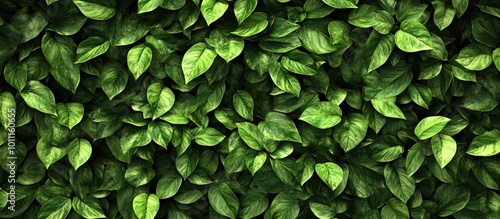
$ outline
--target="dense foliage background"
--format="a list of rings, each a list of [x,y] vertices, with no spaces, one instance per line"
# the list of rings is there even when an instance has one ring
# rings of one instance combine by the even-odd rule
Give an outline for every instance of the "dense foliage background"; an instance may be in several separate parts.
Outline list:
[[[453,218],[500,218],[500,74],[500,1],[492,0],[121,0],[0,0],[0,163],[0,217],[5,218],[270,218]],[[15,185],[8,180],[12,174],[7,157],[16,155]],[[9,210],[11,186],[15,186],[15,211]],[[8,136],[15,131],[16,149],[9,148]],[[8,115],[16,109],[15,121]]]

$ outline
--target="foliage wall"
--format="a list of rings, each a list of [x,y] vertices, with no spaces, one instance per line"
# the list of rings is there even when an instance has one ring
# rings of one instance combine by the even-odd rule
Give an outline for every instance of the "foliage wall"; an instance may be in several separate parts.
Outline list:
[[[0,163],[0,218],[277,218],[290,219],[297,218],[500,218],[500,31],[500,1],[492,0],[126,0],[0,0]],[[8,157],[15,154],[15,184],[9,181],[12,172]],[[9,209],[12,190],[15,194],[15,211]],[[8,148],[13,131],[16,139],[15,149]]]

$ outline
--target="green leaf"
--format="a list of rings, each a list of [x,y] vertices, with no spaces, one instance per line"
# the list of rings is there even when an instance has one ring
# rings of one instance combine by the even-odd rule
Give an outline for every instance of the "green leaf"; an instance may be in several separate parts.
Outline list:
[[[335,218],[335,213],[336,215],[335,209],[327,205],[320,203],[309,201],[309,206],[314,215],[320,219],[324,219]]]
[[[152,168],[148,167],[147,161],[143,160],[135,160],[133,159],[126,169],[124,176],[126,182],[131,185],[137,188],[138,187],[148,184],[154,178],[156,174],[154,170]]]
[[[13,59],[11,59],[5,66],[4,70],[4,74],[5,80],[8,83],[17,90],[20,91],[23,89],[26,84],[27,81],[28,67],[27,63],[24,61],[18,62]]]
[[[500,48],[496,48],[492,53],[492,58],[495,65],[498,70],[500,71]]]
[[[220,132],[216,129],[212,128],[208,127],[210,128],[205,128],[199,131],[195,134],[194,139],[196,143],[202,146],[214,146],[218,144],[224,140],[226,136]]]
[[[251,15],[257,6],[258,2],[258,0],[236,0],[236,1],[234,5],[234,13],[238,22],[238,24],[240,24]]]
[[[175,163],[177,171],[181,174],[184,179],[186,179],[193,173],[197,166],[200,158],[200,155],[198,151],[194,149],[188,149],[183,153],[181,154],[176,158]]]
[[[325,182],[332,190],[332,191],[336,189],[339,186],[343,179],[343,172],[342,168],[338,165],[334,163],[330,162],[325,162],[327,163],[319,163],[315,165],[315,171],[324,183]]]
[[[67,217],[70,212],[72,208],[71,201],[69,198],[60,196],[56,196],[52,198],[51,198],[45,203],[43,204],[38,213],[38,214],[37,218],[42,219],[63,219]]]
[[[356,8],[358,7],[356,5],[357,1],[355,0],[323,0],[323,2],[331,7],[338,9]]]
[[[47,22],[43,14],[39,11],[30,14],[28,7],[24,7],[17,11],[15,15],[10,18],[10,22],[22,36],[21,44],[27,42],[33,39],[41,33],[47,25]]]
[[[78,84],[80,83],[80,71],[78,67],[75,63],[76,52],[76,45],[71,37],[63,36],[48,32],[43,36],[41,45],[43,54],[47,61],[51,67],[50,72],[55,79],[60,85],[75,94]]]
[[[218,29],[214,29],[210,34],[210,38],[206,39],[207,43],[211,46],[214,47],[218,55],[228,62],[238,57],[242,52],[245,44],[243,39],[235,37],[225,35],[220,31]]]
[[[245,193],[240,196],[240,210],[238,216],[246,219],[253,218],[262,214],[268,207],[269,203],[269,199],[266,192],[257,187],[248,189]]]
[[[433,153],[436,160],[441,168],[444,168],[453,158],[454,157],[457,150],[457,144],[456,142],[451,136],[442,134],[437,134],[439,135],[434,135],[431,139],[431,144]]]
[[[500,132],[498,129],[494,129],[490,131],[488,131],[474,138],[471,143],[466,153],[473,156],[493,156],[500,153]]]
[[[381,213],[381,218],[384,219],[403,219],[407,218],[408,219],[410,218],[409,213],[408,207],[402,202],[399,200],[395,198],[391,198],[386,205],[382,208]]]
[[[157,144],[161,146],[166,149],[173,136],[173,130],[172,126],[168,123],[163,121],[157,121],[151,121],[148,125],[148,131],[151,136],[152,136],[152,140]]]
[[[395,160],[400,157],[403,153],[403,147],[401,146],[391,146],[393,147],[388,147],[376,153],[371,156],[372,158],[373,159],[378,162],[390,162]]]
[[[461,50],[456,60],[456,61],[464,67],[469,70],[476,71],[484,70],[491,65],[493,61],[492,54],[493,50],[491,48],[479,43],[473,43],[468,45]]]
[[[391,118],[402,119],[406,119],[405,115],[404,114],[400,108],[396,105],[395,101],[396,101],[394,96],[393,98],[373,99],[371,99],[371,104],[372,104],[376,111],[385,116]]]
[[[253,13],[247,18],[233,31],[231,33],[238,36],[243,37],[248,37],[253,36],[260,33],[265,30],[268,25],[267,17],[268,19],[268,17],[266,13],[260,12],[256,12],[254,13]]]
[[[482,86],[478,84],[473,84],[465,93],[462,99],[462,102],[459,106],[469,110],[481,112],[489,112],[493,110],[493,109],[499,105],[495,98],[493,94],[490,93],[487,89]]]
[[[239,90],[234,93],[233,98],[233,104],[237,113],[245,119],[250,121],[254,121],[253,120],[254,102],[252,97],[251,94],[244,90]]]
[[[161,7],[168,10],[178,10],[182,8],[186,4],[186,0],[162,0],[164,1],[160,1],[160,7]]]
[[[76,62],[74,63],[82,63],[86,62],[103,54],[107,52],[110,46],[110,42],[104,38],[97,36],[92,36],[82,41],[78,46],[76,52]]]
[[[126,153],[132,149],[138,147],[142,147],[150,143],[152,139],[150,134],[147,129],[147,128],[129,126],[125,126],[122,130],[121,132],[120,143],[122,149],[124,153]]]
[[[289,158],[284,158],[282,159],[270,159],[270,161],[272,169],[276,175],[281,181],[287,185],[293,186],[296,185],[295,177],[294,177],[292,168],[294,167],[294,160]]]
[[[314,65],[314,61],[311,56],[310,56],[306,53],[302,52],[298,50],[292,50],[285,55],[281,57],[281,63],[284,68],[289,71],[298,74],[311,76],[314,75],[318,73]]]
[[[452,0],[451,2],[453,7],[456,11],[457,16],[460,17],[464,14],[467,9],[469,4],[469,0]]]
[[[426,109],[429,109],[430,103],[432,99],[432,92],[430,88],[424,85],[420,84],[410,84],[408,87],[408,91],[413,102],[414,102],[418,105]]]
[[[125,68],[117,62],[111,62],[104,65],[103,69],[100,76],[101,80],[101,87],[106,95],[108,96],[109,100],[111,100],[119,94],[124,91],[128,81],[129,75]]]
[[[76,138],[70,142],[68,146],[68,157],[70,162],[74,168],[76,170],[90,159],[92,152],[92,147],[86,139]]]
[[[238,133],[243,141],[251,148],[255,150],[262,150],[263,146],[262,147],[263,141],[263,135],[260,131],[257,126],[251,123],[247,122],[242,122],[238,123],[235,124],[238,128]]]
[[[340,123],[342,115],[342,111],[338,105],[332,102],[320,102],[310,106],[304,110],[299,119],[308,123],[316,127],[321,129],[325,129],[333,127],[339,123]]]
[[[266,34],[267,36],[275,38],[280,38],[285,37],[289,35],[300,28],[300,25],[299,25],[288,20],[282,19],[284,18],[275,18],[270,29]]]
[[[438,187],[434,194],[434,198],[439,207],[439,211],[435,214],[440,217],[446,217],[451,215],[461,210],[468,204],[470,197],[471,192],[470,189],[465,187],[452,185],[445,183]]]
[[[439,133],[442,129],[443,130],[446,125],[451,119],[441,116],[431,116],[423,119],[418,123],[414,130],[415,135],[417,136],[419,140],[424,140],[432,137]]]
[[[248,169],[252,175],[256,175],[255,174],[265,163],[267,159],[267,153],[265,152],[258,152],[258,154],[254,157],[247,157],[246,162],[245,162]]]
[[[199,7],[192,2],[188,1],[184,7],[179,11],[179,20],[184,31],[190,27],[195,24],[199,17],[200,11]],[[172,2],[176,2],[178,1],[174,1]]]
[[[106,218],[106,217],[102,208],[98,199],[91,197],[86,197],[83,199],[78,198],[80,197],[74,197],[72,201],[72,205],[74,210],[81,216],[87,218]]]
[[[431,36],[429,32],[425,26],[417,21],[411,20],[406,20],[401,23],[400,28],[395,35],[395,43],[402,51],[410,53],[428,50],[432,50],[432,43]]]
[[[208,26],[209,25],[211,24],[220,18],[221,18],[228,8],[229,6],[228,2],[225,0],[202,0],[201,5],[201,12]]]
[[[433,59],[429,59],[422,62],[420,66],[420,71],[419,75],[418,80],[428,80],[434,78],[439,75],[443,67],[442,63]]]
[[[289,117],[284,114],[276,112],[268,112],[265,117],[265,121],[259,123],[258,128],[263,134],[265,138],[276,141],[289,141],[301,143],[302,141],[300,137],[299,133],[293,121]]]
[[[439,29],[443,30],[451,24],[455,16],[455,9],[452,7],[447,7],[446,3],[443,1],[433,1],[432,4],[435,9],[433,18],[434,22]]]
[[[301,86],[296,76],[290,73],[284,69],[281,63],[276,63],[269,69],[269,73],[270,75],[272,80],[277,87],[284,91],[292,94],[297,97],[299,97],[301,89]]]
[[[136,80],[147,70],[151,63],[152,59],[152,51],[150,47],[145,44],[139,44],[130,49],[127,55],[127,64],[129,69],[134,77],[135,81]]]
[[[367,60],[369,60],[369,64],[366,71],[367,73],[372,71],[378,68],[387,62],[392,51],[395,45],[394,40],[394,35],[391,34],[385,35],[378,34],[377,32],[373,32],[368,39],[365,50],[367,55]]]
[[[236,218],[239,208],[239,201],[238,199],[230,187],[225,183],[219,183],[221,184],[211,186],[208,191],[208,197],[210,205],[216,212],[224,216],[231,218]]]
[[[421,142],[417,142],[416,144],[411,147],[407,154],[406,159],[405,165],[407,173],[408,176],[412,176],[422,165],[425,159],[426,153],[425,149],[422,144]]]
[[[91,19],[98,20],[105,20],[109,19],[115,15],[116,11],[116,4],[115,0],[73,0],[73,1],[83,14],[87,17]]]
[[[183,71],[186,84],[206,72],[210,67],[213,63],[217,55],[216,51],[212,48],[208,47],[205,43],[197,43],[188,50],[183,57],[182,62],[182,71]],[[210,1],[212,0],[205,0]]]
[[[158,198],[155,194],[141,193],[133,198],[133,209],[136,216],[140,219],[154,219],[159,210],[160,206],[160,203]]]
[[[19,92],[21,96],[28,106],[41,112],[52,115],[57,116],[57,112],[56,107],[55,98],[51,90],[45,85],[38,81],[28,81],[26,85],[22,91]]]
[[[345,152],[347,152],[353,149],[365,138],[368,128],[368,122],[365,116],[361,114],[357,113],[349,113],[344,119],[341,124],[335,127],[333,133],[333,138],[338,142]]]
[[[330,38],[320,31],[316,29],[306,26],[302,26],[300,30],[299,37],[301,41],[304,48],[310,52],[316,54],[325,54],[334,52],[336,49],[333,45],[330,39]]]
[[[142,16],[144,15],[139,15],[135,13],[131,13],[124,17],[124,19],[120,13],[113,18],[113,29],[111,38],[111,42],[112,46],[125,46],[130,45],[138,41],[142,38],[148,33],[152,26],[147,25],[147,20]]]
[[[159,180],[156,186],[156,193],[159,199],[165,199],[173,197],[178,192],[180,187],[181,187],[183,181],[182,177],[178,173],[173,171],[169,171],[164,174]]]
[[[9,126],[13,118],[15,121],[16,111],[17,110],[16,105],[16,101],[11,93],[7,92],[4,92],[0,94],[0,109],[2,113],[0,115],[0,123],[5,130],[9,130]],[[3,140],[7,141],[8,136],[4,136],[6,137],[0,141],[3,145]]]
[[[167,87],[166,87],[160,83],[154,83],[150,85],[149,86],[147,90],[147,99],[152,109],[153,116],[153,120],[160,117],[170,110],[173,106],[175,101],[175,96],[171,89]]]
[[[411,176],[407,175],[406,171],[402,168],[398,167],[394,167],[394,166],[390,164],[386,164],[384,171],[384,176],[387,186],[392,193],[400,200],[404,203],[407,203],[410,198],[414,195],[415,191],[416,182]]]
[[[139,14],[149,12],[154,10],[160,6],[164,1],[162,0],[139,0],[138,3],[138,12]]]
[[[82,104],[73,102],[71,102],[64,104],[59,102],[56,106],[58,119],[58,123],[67,127],[71,129],[75,126],[82,121],[84,113],[84,108]]]
[[[274,198],[271,204],[271,205],[267,211],[264,218],[267,219],[291,219],[295,218],[299,215],[300,209],[299,202],[291,195],[284,192],[281,192]]]

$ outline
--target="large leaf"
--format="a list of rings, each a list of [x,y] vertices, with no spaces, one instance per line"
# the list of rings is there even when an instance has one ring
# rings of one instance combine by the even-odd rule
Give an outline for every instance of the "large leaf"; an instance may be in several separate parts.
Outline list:
[[[73,1],[84,15],[89,18],[96,20],[106,20],[114,16],[116,12],[116,4],[115,0],[73,0]]]
[[[332,191],[336,189],[339,186],[343,179],[343,172],[342,168],[338,165],[334,163],[330,162],[325,162],[327,163],[319,163],[315,165],[315,171],[322,180],[329,186]]]
[[[395,98],[377,98],[371,100],[371,103],[376,111],[385,116],[391,118],[402,119],[406,119],[405,115],[404,114],[401,109],[397,106],[395,102]]]
[[[194,135],[194,139],[197,144],[204,146],[214,146],[218,144],[224,140],[225,139],[225,135],[213,128],[208,127],[210,128],[205,128],[201,130]]]
[[[347,152],[353,149],[363,140],[366,135],[368,128],[368,122],[365,116],[361,114],[355,113],[349,113],[344,119],[341,123],[334,128],[333,136],[336,141],[339,142],[340,146]]]
[[[289,194],[282,192],[277,195],[273,200],[270,207],[266,213],[264,218],[268,219],[266,218],[286,219],[291,218],[289,219],[296,218],[299,214],[300,208],[298,200],[294,199],[294,197]]]
[[[430,138],[439,133],[445,127],[448,122],[450,122],[450,119],[442,116],[431,116],[423,119],[419,122],[415,128],[414,132],[418,139],[423,140]]]
[[[70,199],[66,197],[58,196],[54,196],[56,197],[51,198],[41,207],[39,212],[38,213],[37,218],[44,219],[62,219],[67,217],[70,212],[72,207],[71,203],[71,199]]]
[[[238,22],[238,24],[241,24],[244,20],[250,16],[257,6],[258,0],[236,0],[234,7],[234,13]]]
[[[206,21],[207,25],[209,25],[220,18],[221,18],[228,8],[229,6],[228,2],[225,0],[202,0],[200,9],[202,14]]]
[[[271,140],[278,141],[285,141],[300,142],[302,141],[299,134],[297,129],[293,121],[289,117],[284,114],[275,112],[268,112],[265,117],[265,121],[259,123],[258,128],[263,134],[267,138]]]
[[[298,74],[307,75],[313,75],[317,74],[317,70],[315,68],[314,64],[314,60],[306,53],[302,52],[298,50],[292,50],[285,55],[281,59],[282,66],[287,70],[294,73]]]
[[[129,69],[136,80],[147,70],[151,63],[152,59],[152,52],[151,48],[144,44],[139,44],[130,49],[127,55],[127,64]]]
[[[438,187],[434,194],[434,198],[436,202],[440,207],[438,212],[436,216],[443,217],[449,216],[461,210],[466,206],[469,201],[471,193],[470,188],[465,188],[461,186],[457,186],[445,183]]]
[[[354,0],[323,0],[323,2],[331,7],[339,9],[350,8],[357,8],[356,3],[358,2]]]
[[[395,43],[402,51],[410,53],[415,52],[428,50],[432,50],[432,43],[431,36],[429,32],[426,27],[417,21],[412,20],[408,21],[405,20],[401,23],[400,30],[397,31],[395,35]]]
[[[493,60],[492,55],[493,50],[485,45],[478,43],[472,43],[461,50],[456,60],[456,61],[467,69],[477,71],[483,70],[492,64]]]
[[[74,168],[76,170],[90,159],[92,151],[92,147],[90,143],[86,139],[76,138],[70,142],[68,146],[68,157],[70,162]]]
[[[296,76],[290,73],[284,69],[281,63],[276,63],[269,69],[269,73],[270,75],[272,80],[277,87],[284,91],[292,94],[297,97],[299,97],[301,89],[301,86]]]
[[[50,64],[51,68],[50,72],[57,82],[62,86],[73,93],[75,93],[78,86],[80,82],[80,71],[77,65],[75,64],[76,50],[77,47],[72,38],[58,35],[56,34],[47,32],[42,39],[42,51],[44,56],[48,62]]]
[[[163,115],[167,112],[173,107],[175,100],[175,96],[171,89],[167,87],[166,87],[160,83],[153,83],[148,87],[147,92],[147,99],[152,109],[153,116],[153,120]]]
[[[334,127],[336,125],[341,121],[342,113],[340,107],[336,104],[332,102],[320,102],[305,109],[299,118],[299,119],[308,123],[318,128],[323,129]]]
[[[82,41],[78,46],[76,52],[76,62],[74,63],[82,63],[86,62],[103,54],[108,51],[108,50],[110,46],[110,42],[104,38],[97,36],[92,36]]]
[[[239,203],[238,199],[230,187],[224,183],[219,184],[211,186],[208,192],[208,197],[210,205],[216,212],[224,216],[231,218],[236,218],[239,208]]]
[[[254,102],[254,101],[251,95],[247,91],[241,90],[237,90],[233,96],[233,104],[235,109],[238,114],[247,120],[251,121],[253,120]]]
[[[432,149],[434,156],[438,163],[441,168],[444,168],[453,158],[454,157],[457,150],[457,144],[455,140],[450,136],[442,134],[434,135],[431,139],[431,143]]]
[[[169,171],[159,179],[159,180],[156,187],[156,193],[159,199],[166,199],[172,197],[178,192],[180,187],[181,187],[183,181],[182,177],[178,173],[173,171]]]
[[[390,191],[400,200],[404,203],[407,203],[408,201],[413,195],[415,191],[416,182],[411,176],[407,175],[405,170],[398,166],[394,166],[390,164],[386,164],[384,171],[384,175],[385,181]]]
[[[154,219],[160,208],[160,203],[158,198],[155,194],[141,193],[133,198],[133,202],[132,206],[136,216],[140,219]]]
[[[121,65],[115,62],[111,62],[113,63],[108,63],[104,66],[100,76],[101,80],[101,87],[110,100],[117,96],[119,94],[124,91],[128,81],[129,75],[125,68]]]
[[[28,81],[24,89],[19,93],[28,106],[39,111],[43,113],[50,114],[56,116],[57,114],[55,98],[51,90],[46,86],[38,81]]]
[[[211,46],[214,47],[218,55],[228,62],[234,59],[242,53],[245,44],[243,39],[235,37],[227,36],[217,29],[214,29],[210,34],[210,38],[206,39],[207,43]]]
[[[204,43],[197,43],[190,48],[185,54],[182,60],[182,70],[184,74],[185,82],[188,83],[199,76],[206,72],[211,66],[215,59],[217,54],[215,50],[209,47]],[[211,0],[204,0],[209,1]]]
[[[72,205],[74,210],[80,215],[86,218],[106,218],[106,217],[102,208],[98,199],[89,197],[85,197],[84,199],[80,199],[79,197],[74,197],[72,201]]]
[[[16,102],[13,95],[8,92],[4,92],[0,94],[0,110],[4,112],[3,114],[0,114],[0,123],[5,130],[9,130],[9,124],[11,129],[12,127],[13,124],[15,127],[16,107]],[[8,139],[5,136],[4,141],[0,140],[1,144],[2,143]]]
[[[78,103],[71,102],[66,104],[58,103],[56,106],[58,119],[58,123],[67,127],[71,129],[79,123],[80,123],[83,118],[84,114],[84,108],[82,104]]]
[[[13,87],[19,91],[21,91],[24,87],[25,86],[27,81],[28,67],[27,63],[23,61],[22,62],[18,62],[14,60],[10,60],[5,66],[4,71],[4,76],[6,81]]]
[[[247,18],[233,31],[231,33],[238,36],[243,37],[248,37],[256,35],[265,30],[268,25],[267,17],[268,19],[268,17],[266,13],[260,12],[257,12],[253,13]]]
[[[493,156],[500,153],[500,132],[498,129],[494,129],[486,132],[481,135],[478,136],[473,139],[466,153],[475,156]]]

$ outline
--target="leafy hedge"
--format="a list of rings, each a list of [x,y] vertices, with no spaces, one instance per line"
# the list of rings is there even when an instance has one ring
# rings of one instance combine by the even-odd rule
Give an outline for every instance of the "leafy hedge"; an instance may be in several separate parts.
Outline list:
[[[500,31],[500,1],[492,0],[118,0],[0,0],[0,123],[0,161],[3,169],[0,173],[0,217],[7,218],[273,218],[431,218],[442,217],[465,218],[500,218]],[[15,192],[15,211],[9,210],[11,193]],[[14,171],[8,157],[16,156]],[[17,140],[11,148],[12,136]],[[14,172],[15,184],[10,182]]]

